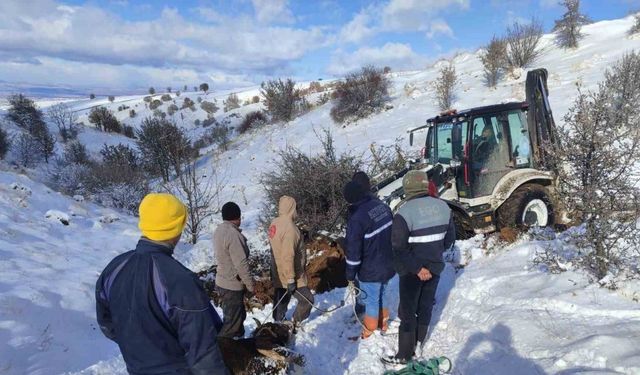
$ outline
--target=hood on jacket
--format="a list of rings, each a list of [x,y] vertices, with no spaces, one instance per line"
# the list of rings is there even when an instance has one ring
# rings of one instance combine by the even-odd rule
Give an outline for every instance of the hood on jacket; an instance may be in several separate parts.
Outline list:
[[[279,200],[278,215],[281,217],[287,217],[293,220],[297,217],[296,206],[296,202],[294,198],[284,195]]]

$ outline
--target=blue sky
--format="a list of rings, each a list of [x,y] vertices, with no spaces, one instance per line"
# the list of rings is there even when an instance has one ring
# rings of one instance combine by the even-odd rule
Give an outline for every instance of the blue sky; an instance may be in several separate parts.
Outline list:
[[[212,87],[223,89],[257,84],[266,78],[290,76],[300,80],[338,77],[365,64],[388,65],[394,70],[421,69],[436,60],[462,50],[475,50],[495,35],[503,34],[507,26],[516,21],[525,22],[535,15],[549,31],[564,9],[555,0],[386,0],[382,1],[342,0],[223,0],[154,1],[2,0],[0,4],[0,82],[27,85],[48,85],[107,92],[136,92],[150,86],[175,88],[207,81]],[[640,10],[640,0],[582,0],[582,10],[595,21],[625,17],[632,10]]]

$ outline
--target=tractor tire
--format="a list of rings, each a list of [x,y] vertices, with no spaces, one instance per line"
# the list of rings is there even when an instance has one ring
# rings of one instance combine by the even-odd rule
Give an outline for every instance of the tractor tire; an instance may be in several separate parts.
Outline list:
[[[504,228],[516,228],[525,230],[532,227],[542,227],[553,226],[555,218],[553,204],[545,187],[538,184],[524,184],[515,190],[511,195],[496,211],[498,230]]]
[[[452,210],[453,217],[456,231],[456,240],[465,240],[473,237],[475,234],[471,225],[468,218],[462,213],[456,210]]]

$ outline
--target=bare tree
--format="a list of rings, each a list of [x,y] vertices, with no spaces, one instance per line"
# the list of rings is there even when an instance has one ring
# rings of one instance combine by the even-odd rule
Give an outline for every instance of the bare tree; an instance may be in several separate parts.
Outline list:
[[[100,203],[107,206],[125,209],[131,212],[135,212],[140,202],[149,190],[146,176],[143,171],[139,154],[134,148],[121,144],[114,146],[105,145],[100,152],[103,161],[96,163],[91,163],[91,171],[85,183],[86,188],[95,198]]]
[[[633,35],[639,33],[640,33],[640,13],[634,16],[634,24],[628,32],[629,35]]]
[[[208,116],[212,115],[219,110],[219,109],[215,103],[213,102],[206,101],[202,101],[200,104],[200,108],[204,110],[206,112]]]
[[[172,171],[179,175],[183,163],[189,159],[190,154],[194,152],[190,145],[190,141],[183,129],[179,128],[174,122],[165,119],[155,118],[146,118],[137,132],[137,144],[141,154],[142,165],[145,170],[152,175],[162,177],[163,181],[169,181]]]
[[[71,111],[70,107],[64,103],[60,103],[48,108],[47,114],[49,121],[56,125],[63,142],[64,143],[77,137],[78,130],[77,121],[78,123],[78,118],[75,112]]]
[[[507,28],[506,40],[508,45],[507,62],[510,68],[524,68],[533,63],[540,53],[538,46],[543,33],[543,27],[540,21],[534,18],[529,24],[523,24],[516,22],[511,26]]]
[[[7,153],[11,146],[11,143],[8,135],[7,132],[0,128],[0,159],[3,159]]]
[[[339,226],[345,223],[344,211],[346,204],[342,195],[343,187],[360,168],[363,160],[360,156],[347,153],[338,154],[334,147],[333,138],[329,131],[325,130],[324,135],[318,135],[323,151],[316,155],[310,156],[295,148],[289,147],[280,151],[272,172],[265,173],[261,176],[260,183],[266,192],[266,199],[260,217],[260,223],[266,227],[275,215],[279,198],[283,195],[289,195],[297,201],[300,222],[307,228],[312,235],[323,229],[327,229],[335,223]]]
[[[493,36],[490,42],[484,47],[484,51],[479,55],[484,68],[484,74],[486,82],[489,87],[495,87],[497,84],[507,64],[506,58],[507,54],[507,44],[505,40],[499,37]]]
[[[342,123],[353,120],[364,118],[376,112],[381,110],[388,99],[388,90],[390,83],[388,78],[383,72],[383,70],[370,65],[362,67],[360,71],[348,74],[343,81],[338,84],[335,90],[336,100],[331,110],[331,116],[334,121],[338,123]]]
[[[240,100],[237,95],[238,94],[232,93],[227,97],[227,99],[223,101],[224,108],[224,112],[227,112],[234,109],[240,108]]]
[[[455,97],[455,91],[459,81],[456,73],[455,66],[450,62],[449,65],[444,67],[440,70],[438,79],[434,83],[438,105],[441,111],[447,110],[451,108]]]
[[[636,105],[640,100],[640,55],[633,53],[622,58],[605,76],[595,92],[579,92],[579,96],[565,117],[566,126],[559,131],[560,144],[553,150],[558,162],[559,188],[560,197],[571,213],[585,225],[585,231],[583,246],[593,250],[587,262],[598,278],[602,278],[614,266],[621,266],[622,258],[630,246],[636,245],[640,236],[636,223],[640,214],[640,178],[636,169],[640,162],[640,111]]]
[[[222,205],[221,198],[221,194],[226,185],[226,177],[220,174],[220,169],[217,165],[213,165],[210,170],[204,169],[199,170],[203,173],[198,173],[197,163],[197,159],[194,157],[182,166],[182,172],[173,180],[164,185],[165,190],[178,196],[187,207],[187,219],[185,229],[189,236],[189,243],[196,244],[212,215],[219,213]]]
[[[34,123],[30,130],[30,133],[37,145],[37,150],[41,155],[46,163],[48,163],[55,150],[55,138],[50,132],[46,124],[43,120],[38,122]]]
[[[560,3],[566,8],[566,10],[561,19],[555,21],[555,25],[553,30],[556,34],[556,41],[558,45],[564,48],[578,48],[578,42],[583,36],[580,31],[582,26],[591,22],[589,18],[580,12],[580,0],[564,0]]]
[[[90,160],[86,147],[78,140],[74,140],[66,144],[63,156],[63,160],[67,163],[72,164],[89,164]]]
[[[18,163],[24,167],[29,168],[34,166],[43,159],[38,150],[38,146],[33,136],[27,133],[22,133],[13,144],[13,152]]]
[[[253,111],[246,114],[243,120],[237,128],[237,131],[242,134],[256,127],[261,126],[267,123],[267,117],[263,111]]]
[[[211,129],[207,135],[211,139],[212,143],[215,143],[220,148],[224,151],[226,151],[230,142],[230,129],[226,125],[222,124],[211,128]]]
[[[264,99],[264,102],[268,112],[274,121],[282,121],[286,122],[290,121],[294,118],[301,112],[302,108],[303,99],[300,93],[300,90],[295,88],[295,82],[290,78],[284,81],[280,79],[262,82],[260,92]]]

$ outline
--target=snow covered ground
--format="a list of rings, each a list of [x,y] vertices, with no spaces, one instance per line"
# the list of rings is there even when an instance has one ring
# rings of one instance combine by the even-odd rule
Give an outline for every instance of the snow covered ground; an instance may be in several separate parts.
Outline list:
[[[457,243],[457,258],[465,259],[464,269],[449,263],[442,278],[432,321],[434,328],[422,354],[426,356],[445,355],[453,359],[456,374],[640,374],[640,292],[632,287],[616,292],[593,285],[582,272],[570,271],[554,276],[532,265],[534,254],[546,241],[523,237],[513,245],[500,244],[493,238],[478,237]],[[113,256],[134,247],[138,234],[135,217],[63,196],[36,182],[39,173],[31,173],[33,179],[7,167],[0,171],[0,374],[126,374],[117,346],[102,336],[95,324],[93,288],[99,272]],[[242,206],[245,231],[253,252],[267,249],[256,222],[263,197],[258,177],[272,168],[277,151],[290,144],[310,153],[319,150],[319,142],[314,133],[328,127],[333,132],[338,150],[367,151],[371,143],[390,145],[399,137],[407,144],[406,129],[420,125],[437,111],[430,84],[436,78],[439,64],[422,71],[392,73],[392,109],[343,128],[331,123],[329,103],[287,124],[253,131],[236,139],[228,152],[203,158],[203,166],[216,164],[229,178],[224,199],[233,199]],[[627,52],[640,48],[640,39],[625,36],[633,21],[629,18],[592,24],[583,29],[586,36],[576,51],[557,50],[550,36],[545,36],[542,55],[534,65],[549,69],[550,102],[559,125],[575,97],[577,82],[587,89],[595,88],[606,69]],[[395,350],[395,336],[376,336],[362,343],[347,340],[361,329],[353,322],[351,300],[345,306],[326,316],[315,310],[303,331],[297,335],[294,349],[308,357],[304,374],[379,374],[383,370],[376,357]],[[484,88],[480,63],[475,52],[457,55],[454,61],[461,83],[455,104],[459,109],[524,98],[524,73],[520,78],[509,77],[493,90]],[[91,106],[105,105],[116,111],[118,106],[127,104],[139,114],[134,119],[128,118],[128,109],[117,114],[126,123],[137,127],[143,118],[151,114],[140,96],[118,97],[113,104],[104,99],[68,102],[84,120]],[[192,270],[200,270],[213,262],[210,231],[195,247],[180,245],[175,254]],[[80,137],[94,153],[105,143],[129,142],[126,138],[86,129]],[[174,115],[179,124],[192,130],[194,138],[203,131],[193,120],[207,117],[196,102],[197,111],[183,110]],[[317,303],[324,308],[339,306],[346,296],[345,288],[317,296]],[[179,107],[185,96],[216,101],[219,108],[228,93],[184,93],[176,100]],[[216,117],[220,120],[232,113],[244,114],[261,106],[252,104],[225,114],[218,110]],[[254,326],[251,317],[265,318],[270,308],[252,313],[246,322],[248,330]],[[257,88],[238,93],[242,101],[256,94]],[[397,299],[397,280],[393,281],[389,293]],[[393,321],[391,331],[397,330],[398,321]],[[390,304],[395,318],[396,302]]]

